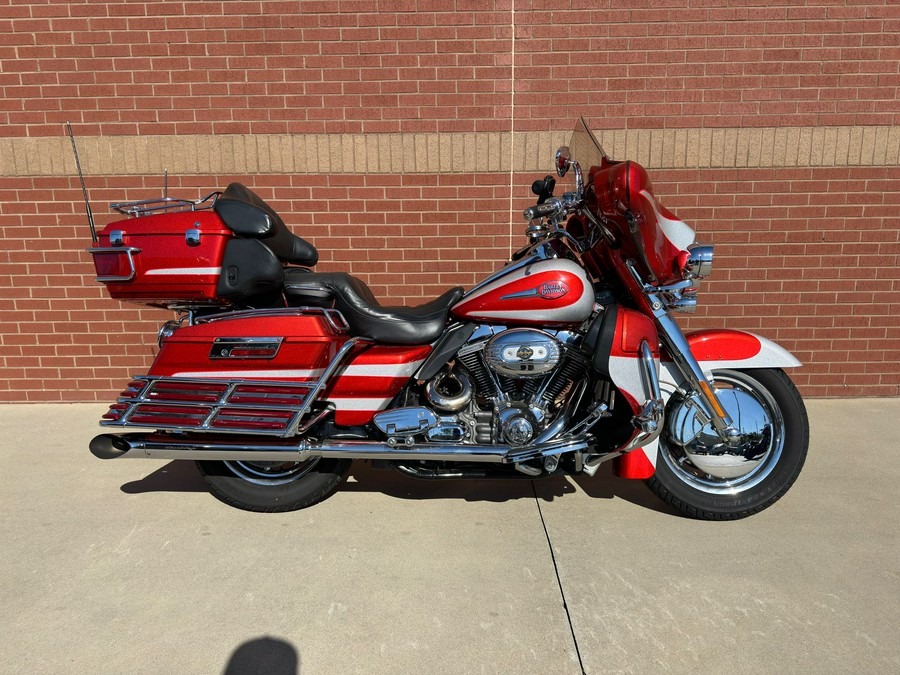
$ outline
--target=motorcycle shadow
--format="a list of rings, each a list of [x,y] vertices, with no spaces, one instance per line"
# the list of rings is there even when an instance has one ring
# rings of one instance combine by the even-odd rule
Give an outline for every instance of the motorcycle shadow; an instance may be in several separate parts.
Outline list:
[[[612,473],[611,465],[602,465],[595,476],[556,476],[537,480],[521,479],[487,479],[425,480],[415,479],[393,470],[374,469],[367,462],[355,462],[347,476],[339,485],[336,492],[363,492],[380,493],[394,498],[415,500],[436,499],[453,499],[469,501],[502,502],[518,499],[536,498],[548,502],[580,490],[593,499],[621,499],[650,510],[672,514],[677,513],[654,496],[641,481],[617,479]],[[127,494],[137,494],[157,492],[208,492],[208,487],[192,461],[175,460],[168,463],[140,479],[123,484],[120,489]]]
[[[395,471],[372,468],[368,463],[355,462],[347,477],[338,487],[337,492],[376,492],[403,499],[461,499],[467,501],[501,502],[525,498],[535,498],[548,502],[580,490],[593,499],[621,499],[647,509],[664,513],[676,514],[674,510],[653,495],[642,482],[616,478],[613,474],[611,465],[602,465],[595,476],[557,476],[539,479],[477,479],[423,480],[410,477]]]
[[[139,494],[153,492],[209,492],[208,488],[203,478],[198,471],[193,461],[187,460],[174,460],[164,465],[141,479],[123,484],[119,489],[125,494]]]
[[[375,469],[367,462],[355,462],[346,478],[337,488],[337,492],[358,492],[381,493],[395,498],[417,500],[450,499],[470,501],[503,502],[518,499],[535,497],[535,491],[529,478],[515,479],[453,479],[439,480],[417,479],[391,469]],[[545,486],[540,492],[546,501],[551,501],[556,497],[575,492],[575,487],[562,476],[540,480]]]

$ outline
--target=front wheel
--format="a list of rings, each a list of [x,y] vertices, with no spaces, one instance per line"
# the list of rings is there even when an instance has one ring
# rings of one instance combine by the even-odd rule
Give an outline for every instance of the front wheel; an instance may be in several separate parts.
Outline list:
[[[801,396],[787,375],[781,370],[755,369],[751,370],[714,370],[712,381],[720,400],[742,435],[739,444],[729,446],[721,440],[709,424],[703,424],[690,397],[676,395],[667,403],[665,430],[661,433],[655,474],[646,482],[655,494],[686,516],[710,520],[727,520],[743,518],[767,508],[787,492],[798,476],[806,457],[809,441],[808,417]]]
[[[351,465],[351,460],[315,458],[300,462],[267,462],[202,460],[195,462],[214,496],[227,504],[246,510],[261,512],[280,512],[297,510],[321,501],[331,494]]]

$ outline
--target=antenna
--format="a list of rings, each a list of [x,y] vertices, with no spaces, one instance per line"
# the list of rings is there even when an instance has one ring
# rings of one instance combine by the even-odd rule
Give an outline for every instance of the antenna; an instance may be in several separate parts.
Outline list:
[[[164,200],[168,200],[168,173],[167,169],[164,169],[164,191],[163,196]]]
[[[75,159],[76,166],[85,202],[86,211],[89,225],[91,232],[92,241],[95,245],[99,242],[90,205],[83,175],[81,168],[71,124],[67,120],[66,125],[71,142]]]

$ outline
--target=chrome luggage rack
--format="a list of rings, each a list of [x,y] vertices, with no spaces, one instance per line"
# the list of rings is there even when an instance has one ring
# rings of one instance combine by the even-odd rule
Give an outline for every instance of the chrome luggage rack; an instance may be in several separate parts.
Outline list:
[[[184,431],[253,434],[287,438],[299,435],[334,409],[330,404],[310,416],[312,406],[320,397],[350,351],[361,342],[372,342],[368,338],[352,337],[345,342],[317,380],[290,381],[142,376],[134,378],[99,423],[107,427],[142,427],[165,431]]]
[[[213,314],[204,315],[193,320],[194,323],[207,323],[232,320],[251,318],[296,317],[311,315],[322,315],[331,329],[338,333],[348,333],[350,324],[338,309],[307,306],[298,307],[283,307],[260,309],[251,309],[230,311]],[[169,306],[173,309],[177,307]]]
[[[222,192],[215,191],[196,201],[168,197],[166,196],[152,199],[129,202],[112,203],[109,208],[127,216],[137,217],[149,215],[156,213],[206,210],[212,208]]]

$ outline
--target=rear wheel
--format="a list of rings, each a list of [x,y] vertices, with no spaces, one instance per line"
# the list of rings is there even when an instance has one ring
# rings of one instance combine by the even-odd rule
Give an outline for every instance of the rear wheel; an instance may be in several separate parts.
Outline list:
[[[673,397],[667,405],[665,430],[660,436],[656,472],[646,483],[657,495],[685,515],[694,518],[712,520],[726,520],[742,518],[765,509],[786,493],[796,479],[805,461],[809,440],[808,418],[802,398],[786,374],[780,370],[718,370],[713,372],[713,382],[721,402],[742,434],[741,442],[734,446],[723,443],[710,426],[699,421],[690,397]]]
[[[331,494],[351,465],[351,460],[314,458],[300,462],[200,461],[195,462],[214,496],[225,503],[245,510],[261,512],[280,512],[297,510],[321,501]]]

